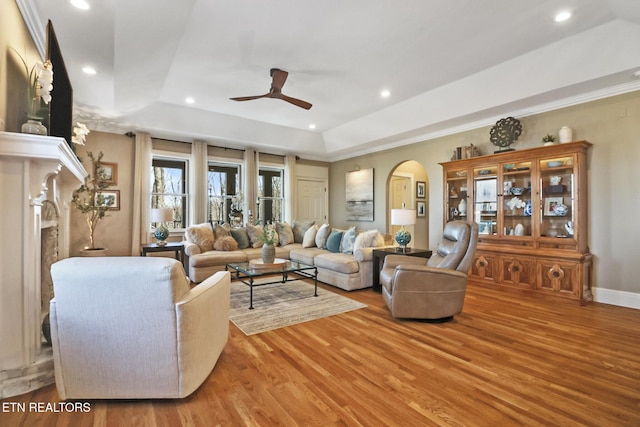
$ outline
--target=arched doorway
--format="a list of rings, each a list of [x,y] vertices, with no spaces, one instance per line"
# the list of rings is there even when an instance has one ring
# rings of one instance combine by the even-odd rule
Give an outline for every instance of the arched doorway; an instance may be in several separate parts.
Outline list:
[[[396,231],[401,227],[391,224],[391,209],[401,208],[404,202],[406,209],[416,209],[417,213],[416,224],[413,226],[406,227],[413,237],[408,246],[418,248],[428,248],[429,240],[429,232],[428,228],[429,220],[429,182],[427,173],[424,167],[418,162],[414,160],[409,160],[401,163],[391,170],[387,179],[386,228],[387,232],[394,236]],[[419,184],[421,192],[417,192]]]

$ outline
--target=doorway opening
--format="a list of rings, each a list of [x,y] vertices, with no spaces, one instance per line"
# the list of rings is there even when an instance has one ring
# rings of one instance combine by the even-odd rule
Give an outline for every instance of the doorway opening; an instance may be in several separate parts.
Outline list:
[[[403,207],[416,210],[417,215],[415,224],[404,227],[411,233],[412,239],[408,246],[423,249],[428,249],[429,237],[428,233],[429,215],[429,182],[426,170],[420,163],[414,160],[408,160],[397,165],[389,174],[387,181],[386,231],[393,236],[401,226],[391,224],[391,209],[399,209]]]

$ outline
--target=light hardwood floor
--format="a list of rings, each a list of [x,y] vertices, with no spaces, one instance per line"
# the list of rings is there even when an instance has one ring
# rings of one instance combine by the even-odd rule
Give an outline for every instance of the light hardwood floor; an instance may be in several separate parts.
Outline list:
[[[392,320],[379,295],[370,289],[348,293],[329,286],[322,286],[368,304],[368,308],[248,337],[230,324],[230,339],[212,374],[199,390],[185,400],[157,401],[91,401],[88,413],[58,413],[10,412],[0,413],[1,426],[196,426],[283,425],[406,426],[439,425],[466,426],[640,426],[640,311],[596,303],[585,306],[544,301],[528,296],[470,286],[463,313],[447,324]],[[3,402],[59,402],[54,385]]]

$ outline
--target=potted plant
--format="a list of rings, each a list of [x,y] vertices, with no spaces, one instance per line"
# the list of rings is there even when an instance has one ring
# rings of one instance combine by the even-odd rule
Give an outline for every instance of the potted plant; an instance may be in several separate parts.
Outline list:
[[[553,145],[555,142],[555,136],[554,136],[550,134],[546,134],[542,139],[543,142],[545,146],[549,145]]]
[[[107,249],[95,247],[95,231],[98,224],[106,215],[107,212],[114,202],[113,198],[105,197],[102,192],[109,187],[109,183],[106,177],[101,161],[103,154],[101,151],[96,158],[91,151],[86,153],[91,161],[91,172],[87,177],[84,184],[73,192],[71,203],[76,208],[83,214],[89,228],[89,237],[90,245],[84,248],[86,254],[91,256],[104,255]]]
[[[263,226],[263,231],[262,235],[259,239],[263,242],[262,251],[262,260],[264,264],[273,264],[275,260],[275,253],[276,233],[272,225],[267,225]]]

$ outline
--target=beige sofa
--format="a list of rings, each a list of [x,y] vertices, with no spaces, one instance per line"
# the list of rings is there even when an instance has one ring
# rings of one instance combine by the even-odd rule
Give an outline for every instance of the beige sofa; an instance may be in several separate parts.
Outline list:
[[[376,238],[368,241],[375,241],[375,246],[365,247],[354,247],[350,254],[341,251],[333,252],[325,248],[320,248],[316,246],[304,247],[302,242],[295,242],[298,238],[291,243],[276,247],[276,257],[300,262],[318,267],[318,280],[348,291],[372,287],[372,252],[377,247],[382,247],[390,243],[390,236],[384,236],[375,230],[369,230],[371,237],[375,234]],[[202,250],[207,247],[200,242],[195,241],[193,230],[188,229],[185,235],[185,253],[188,257],[188,275],[193,282],[198,283],[218,271],[224,271],[227,263],[242,262],[261,258],[261,247],[253,247],[231,250]],[[199,230],[208,233],[207,225],[210,229],[215,240],[217,236],[209,224],[197,224]]]

